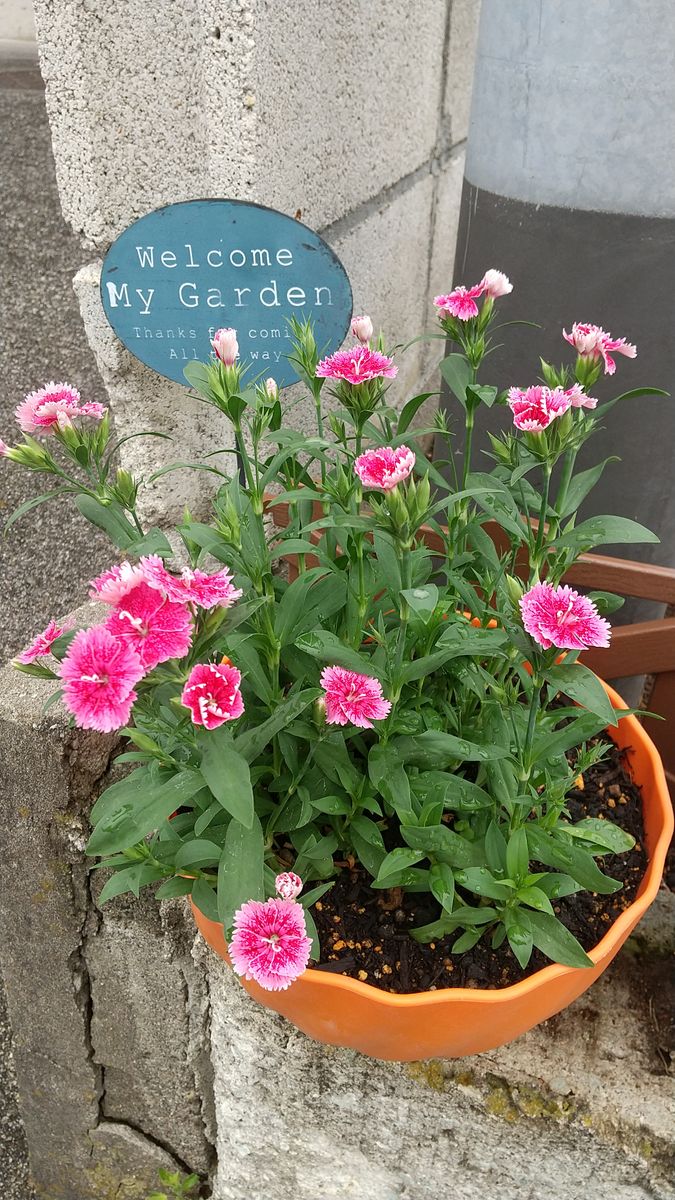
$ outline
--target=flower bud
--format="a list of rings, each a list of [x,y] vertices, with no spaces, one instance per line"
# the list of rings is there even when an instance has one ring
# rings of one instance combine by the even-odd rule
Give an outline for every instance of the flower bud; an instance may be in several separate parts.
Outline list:
[[[264,387],[265,392],[269,400],[274,401],[278,398],[279,392],[279,388],[277,382],[271,377],[265,380]]]
[[[490,269],[485,272],[482,282],[483,291],[490,298],[495,299],[510,293],[514,289],[507,275],[496,269]]]
[[[214,351],[219,360],[226,366],[233,366],[239,355],[239,349],[237,339],[236,330],[232,328],[223,328],[216,331],[211,343]]]
[[[371,319],[367,314],[362,316],[354,316],[351,325],[351,333],[363,344],[368,344],[373,336],[373,325]]]
[[[284,872],[277,875],[275,882],[275,890],[282,899],[289,901],[295,900],[299,895],[303,887],[302,879],[295,872]]]
[[[125,468],[118,468],[116,475],[115,492],[117,497],[125,507],[131,508],[135,505],[137,493],[137,487],[131,474]]]
[[[517,610],[521,598],[524,592],[524,585],[519,579],[507,574],[505,577],[505,584],[507,593],[512,604]]]

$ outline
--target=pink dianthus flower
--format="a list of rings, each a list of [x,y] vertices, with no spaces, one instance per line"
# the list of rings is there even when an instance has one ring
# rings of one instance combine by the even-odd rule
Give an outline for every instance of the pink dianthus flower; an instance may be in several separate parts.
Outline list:
[[[113,605],[117,604],[140,583],[144,582],[156,587],[160,586],[154,582],[154,574],[164,569],[162,560],[158,555],[142,556],[136,563],[126,561],[116,564],[90,582],[89,598]]]
[[[365,452],[355,460],[354,469],[362,484],[366,489],[389,491],[409,477],[415,466],[415,453],[403,445],[395,448],[385,446]]]
[[[229,608],[242,594],[242,590],[233,587],[231,574],[226,567],[212,574],[208,574],[198,569],[185,568],[180,575],[173,575],[167,571],[161,559],[154,556],[153,561],[146,566],[147,583],[158,588],[173,602],[184,604],[193,604],[205,609],[210,609],[217,606]]]
[[[447,294],[436,296],[434,300],[434,305],[438,310],[438,314],[441,319],[452,316],[462,321],[466,321],[478,315],[478,307],[474,300],[481,296],[484,290],[482,282],[469,288],[460,285]]]
[[[239,348],[237,338],[236,330],[232,328],[221,328],[216,331],[211,343],[213,350],[220,361],[226,366],[230,366],[234,365],[239,355]]]
[[[553,420],[562,415],[569,409],[572,403],[572,397],[561,388],[552,389],[538,385],[523,389],[512,387],[508,393],[508,404],[512,411],[515,425],[519,430],[529,432],[541,432],[549,426]]]
[[[197,664],[192,670],[181,695],[181,703],[191,711],[193,723],[204,727],[209,730],[215,729],[224,723],[238,718],[244,712],[244,704],[240,692],[241,674],[235,667],[228,663]]]
[[[320,682],[325,691],[326,713],[326,723],[344,726],[350,723],[362,728],[373,728],[372,721],[386,719],[392,707],[391,703],[383,697],[381,685],[377,679],[348,670],[338,666],[329,666],[322,671]]]
[[[134,686],[145,673],[138,653],[133,647],[118,639],[104,626],[94,626],[76,634],[60,666],[60,675],[64,682],[64,703],[73,714],[79,727],[104,732],[116,731],[127,723],[136,697]]]
[[[79,417],[88,417],[99,420],[107,413],[105,407],[95,402],[90,402],[80,405],[80,393],[68,383],[56,383],[52,381],[43,388],[29,393],[15,411],[16,418],[22,432],[31,435],[53,431],[55,427],[67,425]]]
[[[373,337],[374,330],[371,318],[366,314],[361,316],[353,316],[351,324],[351,329],[352,335],[356,337],[360,343],[367,345]]]
[[[612,355],[618,353],[630,358],[635,358],[637,353],[636,346],[627,342],[625,338],[615,339],[600,327],[592,324],[575,322],[569,335],[563,328],[563,338],[576,349],[579,356],[603,360],[605,374],[615,374],[616,365]]]
[[[569,398],[571,406],[575,408],[582,408],[595,409],[598,403],[597,398],[589,396],[585,393],[581,384],[576,383],[564,392]]]
[[[105,626],[117,637],[125,641],[135,649],[141,659],[145,671],[149,671],[162,662],[175,658],[182,658],[190,649],[192,634],[192,620],[187,606],[168,600],[160,591],[144,582],[140,582],[124,596],[105,621]]]
[[[303,886],[303,882],[299,875],[291,871],[278,874],[275,879],[275,890],[282,899],[289,901],[295,900],[302,890]]]
[[[612,630],[608,622],[600,616],[595,604],[588,598],[566,585],[553,586],[545,581],[533,586],[520,600],[520,606],[523,624],[527,632],[546,650],[554,646],[561,649],[582,650],[591,647],[608,647]]]
[[[38,658],[46,656],[50,653],[53,643],[72,627],[71,624],[59,625],[52,619],[46,628],[36,636],[32,643],[18,655],[16,661],[23,665],[30,664]]]
[[[490,269],[485,272],[480,285],[486,295],[493,299],[503,296],[512,292],[513,286],[507,275],[496,269]]]
[[[318,363],[315,373],[317,377],[344,381],[355,386],[379,378],[394,378],[397,374],[398,368],[394,365],[393,360],[382,353],[365,345],[360,345],[349,349],[338,351]]]
[[[272,898],[264,902],[249,900],[234,914],[234,933],[229,943],[229,952],[234,970],[237,974],[253,980],[266,990],[285,990],[304,972],[308,964],[312,940],[307,936],[304,911],[301,905],[293,901]]]

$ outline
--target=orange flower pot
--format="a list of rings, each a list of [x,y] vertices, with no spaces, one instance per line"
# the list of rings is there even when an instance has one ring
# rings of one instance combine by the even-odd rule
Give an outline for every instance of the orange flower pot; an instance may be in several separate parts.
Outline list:
[[[457,988],[402,995],[389,993],[348,977],[309,968],[287,991],[267,992],[253,982],[242,981],[247,992],[261,1004],[282,1014],[305,1033],[319,1042],[352,1048],[377,1059],[403,1061],[471,1055],[503,1045],[558,1012],[586,991],[608,966],[657,895],[667,850],[673,831],[673,811],[660,757],[652,742],[634,716],[628,716],[608,732],[617,745],[627,750],[633,778],[642,788],[645,838],[648,866],[634,902],[622,912],[599,943],[588,953],[594,967],[578,968],[551,964],[510,987],[491,990]],[[209,920],[193,905],[195,921],[206,941],[224,960],[229,962],[222,924]],[[615,691],[604,685],[615,709],[621,710],[627,707]]]

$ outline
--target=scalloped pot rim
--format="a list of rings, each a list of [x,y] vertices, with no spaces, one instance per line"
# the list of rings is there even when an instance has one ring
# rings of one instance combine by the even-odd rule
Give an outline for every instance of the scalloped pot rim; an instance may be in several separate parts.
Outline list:
[[[656,839],[649,849],[649,861],[635,900],[617,917],[601,940],[588,953],[595,968],[582,968],[553,964],[508,987],[491,989],[447,988],[419,993],[393,994],[347,976],[309,968],[286,992],[268,993],[246,980],[243,985],[257,1000],[295,1020],[293,992],[303,993],[303,1003],[297,1007],[304,1010],[311,992],[318,999],[328,988],[337,1003],[345,1003],[349,997],[379,1008],[381,1014],[422,1011],[430,1006],[450,1009],[456,1005],[500,1009],[524,1001],[557,982],[572,984],[573,979],[582,985],[569,999],[566,994],[558,1006],[513,1030],[512,1036],[516,1036],[567,1005],[591,984],[609,962],[653,901],[658,890],[673,829],[673,812],[661,759],[652,741],[634,716],[622,717],[618,727],[607,730],[617,743],[627,749],[630,756],[642,759],[636,780],[650,791],[650,808],[659,819]],[[192,904],[196,924],[213,949],[229,962],[221,925],[207,918]],[[627,709],[627,705],[613,689],[602,681],[615,710]],[[336,1029],[327,1040],[368,1050],[351,1038],[342,1039]],[[309,1027],[298,1011],[298,1024],[308,1032],[324,1040]],[[503,1038],[494,1044],[486,1030],[486,1050],[511,1038]],[[383,1057],[382,1046],[369,1053]],[[589,975],[588,984],[581,977]],[[461,1053],[478,1052],[464,1049]],[[426,1052],[415,1057],[428,1057]]]

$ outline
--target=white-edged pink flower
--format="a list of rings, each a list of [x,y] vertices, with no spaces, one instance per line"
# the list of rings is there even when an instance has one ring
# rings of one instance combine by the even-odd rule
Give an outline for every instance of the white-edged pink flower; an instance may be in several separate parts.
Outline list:
[[[386,719],[392,707],[391,703],[383,697],[381,684],[377,679],[348,670],[336,665],[324,668],[319,682],[325,691],[326,715],[326,723],[344,726],[351,723],[361,728],[373,728],[372,721]]]
[[[595,409],[598,403],[597,399],[586,394],[581,384],[576,383],[564,392],[569,398],[571,407],[576,408],[580,408]]]
[[[145,672],[139,656],[133,647],[118,639],[104,626],[94,626],[76,634],[60,666],[60,674],[64,684],[63,702],[74,716],[78,727],[111,733],[127,724],[136,695],[134,688]]]
[[[240,691],[241,673],[229,663],[219,663],[197,664],[191,671],[181,696],[181,703],[191,711],[193,723],[211,730],[242,715],[244,706]]]
[[[488,269],[485,273],[481,282],[481,286],[484,293],[492,299],[498,298],[512,292],[513,286],[506,274],[496,269]]]
[[[635,358],[637,354],[636,346],[627,342],[625,338],[615,339],[600,327],[592,324],[575,322],[569,335],[563,328],[563,338],[575,348],[579,356],[603,360],[605,374],[615,374],[616,365],[612,355],[618,353],[630,358]]]
[[[181,604],[193,604],[206,610],[218,606],[228,608],[242,595],[242,590],[233,587],[231,574],[226,567],[212,574],[208,574],[198,569],[185,568],[180,575],[172,575],[166,569],[161,559],[154,555],[152,563],[145,567],[147,583],[162,591],[171,601]]]
[[[366,314],[361,316],[353,316],[351,324],[351,331],[353,336],[362,344],[367,345],[373,337],[374,330],[371,318]]]
[[[515,425],[519,430],[529,432],[541,432],[570,408],[572,401],[571,396],[561,388],[552,389],[539,385],[523,389],[515,387],[510,388],[508,394],[508,403],[513,415]]]
[[[591,647],[608,647],[612,629],[608,622],[599,615],[596,605],[588,598],[566,585],[553,586],[545,582],[539,582],[521,597],[520,606],[523,624],[527,632],[546,650],[554,646],[561,649],[582,650]]]
[[[394,448],[385,446],[365,452],[355,460],[354,469],[364,488],[388,492],[410,476],[415,466],[415,453],[404,445]]]
[[[32,643],[17,656],[16,662],[25,665],[33,663],[36,659],[49,655],[52,646],[61,636],[72,628],[72,623],[59,625],[52,619],[45,629],[36,636]]]
[[[50,431],[61,422],[68,421],[80,414],[80,394],[78,390],[65,382],[58,383],[51,381],[44,387],[29,393],[17,407],[15,411],[16,420],[23,433],[33,435]]]
[[[398,368],[394,365],[393,360],[380,352],[360,344],[350,349],[338,351],[318,363],[315,374],[319,378],[329,378],[334,380],[343,381],[355,386],[379,378],[394,378],[397,374]]]
[[[307,936],[304,911],[301,905],[284,899],[271,898],[264,902],[249,900],[234,915],[234,931],[228,947],[234,971],[239,975],[256,982],[265,990],[285,990],[307,969],[311,947],[311,939]]]
[[[145,582],[154,587],[160,586],[154,580],[155,573],[164,570],[162,560],[158,555],[142,556],[137,562],[126,561],[116,564],[91,581],[89,594],[90,598],[111,605],[117,604],[140,583]]]
[[[277,400],[279,393],[279,388],[277,383],[274,378],[270,377],[265,380],[264,389],[268,399],[272,401]]]
[[[234,365],[239,355],[239,348],[237,338],[236,330],[232,328],[221,328],[216,331],[211,342],[212,347],[219,360],[226,366],[230,366]]]
[[[482,282],[469,288],[460,285],[447,294],[439,295],[434,298],[434,305],[438,311],[438,316],[442,319],[452,316],[462,321],[466,321],[478,315],[478,307],[474,301],[483,294],[484,289]]]
[[[192,619],[187,605],[171,601],[156,588],[142,580],[122,598],[106,619],[105,626],[116,637],[132,646],[139,656],[145,671],[149,671],[159,664],[170,659],[183,657],[190,649],[192,638]]]
[[[0,438],[0,457],[7,457],[9,454],[10,447]]]
[[[294,872],[289,871],[278,874],[275,879],[275,890],[282,899],[289,901],[295,900],[301,893],[303,886],[302,878]]]

